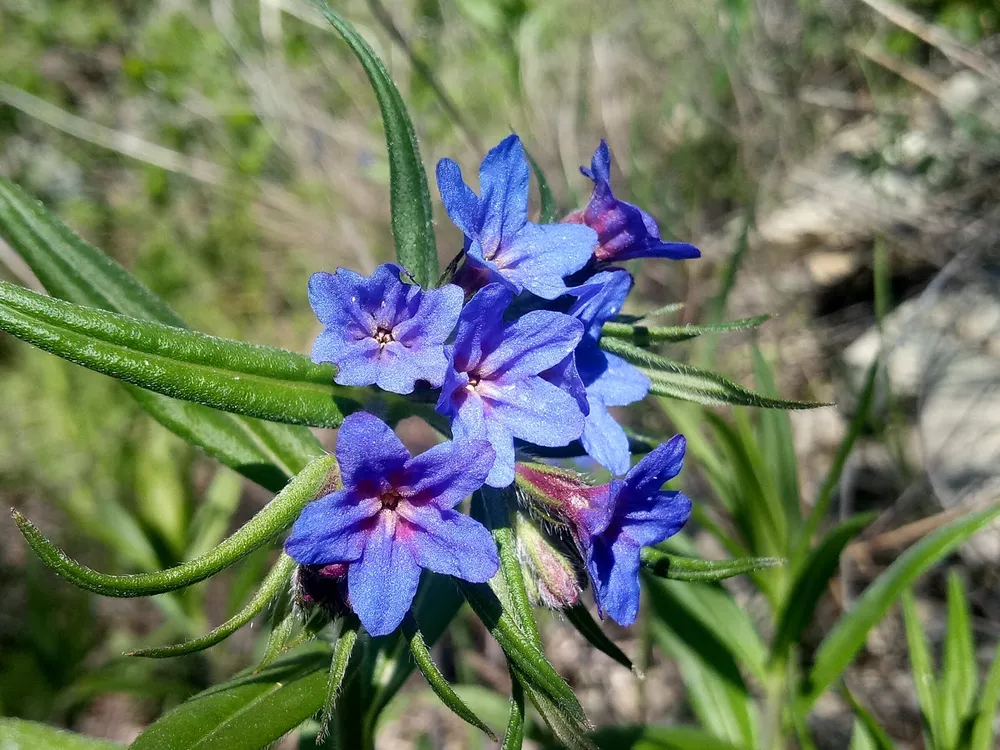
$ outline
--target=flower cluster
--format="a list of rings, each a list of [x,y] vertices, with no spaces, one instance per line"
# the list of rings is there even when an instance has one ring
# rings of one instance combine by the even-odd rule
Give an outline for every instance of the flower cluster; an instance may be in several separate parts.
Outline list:
[[[625,625],[634,621],[638,604],[639,549],[675,534],[687,519],[691,503],[680,493],[661,492],[662,484],[679,472],[685,444],[680,435],[651,453],[630,470],[629,439],[608,409],[642,400],[650,388],[649,379],[633,366],[599,347],[602,327],[619,313],[633,282],[629,273],[610,264],[643,257],[692,258],[699,254],[690,244],[662,242],[655,221],[640,209],[615,197],[610,186],[610,152],[602,140],[585,175],[595,183],[588,206],[553,225],[528,221],[529,167],[519,138],[512,134],[490,151],[479,168],[479,195],[464,182],[459,165],[445,158],[437,166],[438,186],[449,217],[465,236],[449,283],[431,290],[419,287],[399,265],[383,264],[368,278],[346,269],[313,275],[309,285],[309,301],[324,327],[313,348],[313,360],[337,365],[337,384],[367,386],[436,403],[435,410],[449,421],[453,439],[413,458],[386,423],[367,413],[349,415],[339,432],[336,453],[341,467],[342,487],[308,506],[295,525],[285,549],[303,567],[314,591],[333,587],[373,636],[393,632],[410,607],[423,568],[478,583],[488,580],[499,568],[496,548],[488,529],[454,509],[483,484],[498,488],[524,484],[523,497],[536,497],[570,529],[569,542],[591,582],[599,610]],[[525,566],[540,571],[534,588],[543,604],[574,603],[575,566],[527,544]],[[627,475],[601,487],[589,487],[570,472],[520,460],[534,452],[577,445],[614,475]]]

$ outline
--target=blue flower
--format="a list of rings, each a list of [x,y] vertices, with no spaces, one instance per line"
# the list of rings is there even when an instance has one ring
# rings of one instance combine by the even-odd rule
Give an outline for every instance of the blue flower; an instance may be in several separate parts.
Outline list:
[[[466,236],[467,263],[472,266],[465,274],[479,277],[479,286],[492,282],[500,282],[517,293],[526,290],[549,301],[567,292],[563,278],[583,268],[590,259],[597,242],[596,234],[586,227],[567,224],[538,225],[527,221],[529,189],[529,169],[519,137],[511,134],[490,151],[482,162],[479,173],[481,197],[477,196],[465,183],[459,166],[451,159],[442,159],[437,165],[437,178],[442,200],[451,220]]]
[[[419,581],[421,568],[475,582],[485,582],[496,573],[499,563],[496,547],[488,530],[476,521],[452,509],[481,486],[493,462],[493,450],[487,441],[456,441],[438,445],[414,458],[387,425],[369,413],[359,412],[348,416],[338,432],[336,453],[340,466],[343,487],[305,507],[285,545],[286,552],[301,565],[322,566],[346,563],[349,602],[365,628],[373,636],[387,635],[397,628],[410,607]]]
[[[679,491],[661,491],[662,485],[681,471],[686,444],[684,435],[676,435],[643,458],[622,480],[612,480],[606,494],[596,493],[593,497],[608,504],[608,513],[594,512],[584,518],[602,518],[601,523],[595,527],[578,529],[599,612],[606,613],[620,625],[629,626],[636,620],[640,595],[639,576],[641,548],[662,542],[677,533],[687,521],[691,512],[691,500]]]
[[[507,487],[514,479],[514,438],[548,448],[564,446],[580,437],[584,424],[584,411],[570,392],[542,378],[540,374],[560,364],[574,351],[583,334],[583,325],[572,317],[552,311],[531,311],[508,325],[504,324],[503,315],[513,296],[511,291],[500,284],[490,284],[474,295],[461,313],[442,391],[436,409],[452,419],[452,430],[456,439],[487,439],[492,445],[497,457],[485,482],[494,487]]]
[[[341,385],[358,386],[375,384],[384,390],[402,394],[412,393],[417,380],[424,379],[437,388],[441,385],[447,363],[443,345],[454,328],[465,296],[459,287],[450,285],[432,291],[401,282],[402,267],[389,263],[379,266],[368,279],[349,269],[340,268],[335,274],[314,273],[309,281],[309,302],[325,328],[314,343],[311,356],[315,362],[332,362],[339,368],[334,380]]]
[[[603,324],[619,313],[632,284],[631,276],[623,269],[598,273],[570,292],[578,297],[567,313],[582,322],[586,332],[575,353],[575,365],[585,390],[587,415],[581,439],[584,448],[589,455],[614,474],[624,474],[630,466],[630,459],[628,439],[623,429],[609,412],[608,407],[625,405],[641,400],[647,395],[650,385],[649,378],[634,366],[617,356],[603,351],[598,344]]]
[[[679,260],[700,257],[700,251],[691,244],[661,241],[658,224],[650,215],[634,205],[615,198],[610,185],[610,152],[607,144],[603,139],[593,155],[590,169],[581,166],[581,172],[595,183],[591,198],[585,209],[571,213],[564,221],[571,223],[583,224],[594,229],[598,235],[598,245],[593,255],[598,262],[615,262],[638,258],[657,257]]]

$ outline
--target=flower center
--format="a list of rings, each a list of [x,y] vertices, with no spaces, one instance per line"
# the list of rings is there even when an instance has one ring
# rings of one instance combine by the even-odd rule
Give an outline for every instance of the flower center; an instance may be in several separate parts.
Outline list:
[[[384,510],[394,511],[403,498],[396,490],[391,490],[381,496],[380,500],[383,511]]]
[[[468,383],[467,387],[471,390],[475,390],[479,385],[481,381],[481,377],[475,373],[470,373],[468,376]]]
[[[378,327],[375,332],[374,337],[379,344],[383,349],[386,345],[394,340],[391,330],[380,327]]]

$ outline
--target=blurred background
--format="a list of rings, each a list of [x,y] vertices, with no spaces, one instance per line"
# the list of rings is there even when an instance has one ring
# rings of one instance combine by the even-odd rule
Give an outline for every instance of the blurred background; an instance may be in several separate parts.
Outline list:
[[[664,237],[697,243],[702,260],[637,264],[630,313],[682,301],[681,323],[775,314],[758,333],[731,335],[677,351],[753,385],[753,342],[772,364],[782,396],[837,402],[838,406],[790,415],[803,504],[809,506],[842,438],[865,372],[881,350],[884,360],[873,412],[839,482],[833,514],[874,510],[878,519],[852,547],[811,628],[817,632],[910,543],[1000,493],[1000,11],[994,0],[632,0],[355,0],[335,3],[379,53],[410,106],[429,175],[438,158],[452,156],[471,175],[485,151],[513,128],[543,168],[563,210],[586,203],[590,183],[577,172],[603,136],[612,145],[616,193],[656,216]],[[20,183],[92,243],[114,256],[199,330],[307,352],[319,328],[304,297],[309,273],[348,265],[366,273],[392,256],[385,147],[377,106],[363,72],[345,45],[298,0],[0,0],[0,173]],[[204,457],[148,418],[115,382],[0,336],[0,506],[20,508],[73,555],[102,570],[153,570],[200,553],[266,502],[269,494]],[[252,629],[203,654],[167,662],[126,660],[120,654],[141,645],[196,635],[231,614],[266,569],[267,553],[195,590],[139,601],[105,600],[78,592],[44,570],[6,518],[0,526],[0,712],[127,742],[164,709],[251,662],[256,636]],[[642,626],[608,631],[648,672],[644,683],[609,663],[555,616],[543,622],[549,655],[597,724],[693,721],[675,662],[653,647]],[[899,615],[893,611],[873,632],[849,675],[852,688],[903,747],[920,747],[919,717]],[[949,562],[967,584],[975,642],[985,666],[1000,634],[1000,531],[987,530]],[[469,748],[468,736],[418,682],[410,682],[404,719],[389,719],[379,743],[386,748]],[[455,625],[438,655],[453,676],[503,692],[510,688],[501,653],[472,617]],[[943,636],[944,572],[924,577],[916,602],[935,648]],[[830,699],[813,716],[826,747],[846,747],[852,719],[842,700]],[[645,434],[671,435],[675,422],[658,401],[622,415]],[[39,289],[29,269],[0,241],[0,275]],[[694,461],[685,472],[688,493],[708,508],[717,501]],[[436,202],[441,258],[446,264],[462,241]],[[416,442],[428,439],[412,424],[406,432]],[[706,556],[726,552],[700,540]]]

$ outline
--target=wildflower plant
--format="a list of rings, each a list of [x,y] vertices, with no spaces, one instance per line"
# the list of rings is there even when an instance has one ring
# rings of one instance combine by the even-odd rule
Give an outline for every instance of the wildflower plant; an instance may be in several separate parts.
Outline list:
[[[372,749],[378,718],[415,665],[444,704],[491,737],[494,732],[458,697],[428,652],[466,601],[499,643],[508,661],[513,688],[503,748],[521,747],[528,699],[564,747],[593,748],[590,725],[576,696],[545,657],[532,607],[558,609],[597,649],[630,666],[583,604],[592,597],[598,615],[630,627],[641,613],[640,575],[703,583],[772,566],[779,560],[764,555],[710,562],[656,548],[681,530],[692,514],[692,499],[663,485],[681,473],[687,441],[680,434],[660,445],[627,433],[611,410],[654,395],[712,405],[728,404],[783,409],[816,406],[758,394],[715,373],[663,357],[655,348],[704,333],[758,326],[766,317],[706,327],[655,326],[621,315],[633,278],[618,262],[695,260],[700,252],[688,243],[664,241],[652,216],[615,196],[610,185],[611,152],[602,140],[583,175],[594,183],[588,205],[558,221],[546,186],[540,222],[529,220],[530,163],[519,136],[510,134],[484,156],[475,191],[451,159],[437,163],[437,186],[448,216],[464,235],[463,245],[440,273],[428,184],[406,107],[380,60],[342,17],[318,0],[314,3],[353,50],[373,85],[387,136],[395,259],[367,275],[351,269],[317,270],[303,291],[322,326],[310,356],[193,332],[138,280],[78,237],[14,185],[0,179],[0,232],[38,276],[50,297],[0,281],[0,329],[47,351],[120,380],[154,418],[216,459],[277,494],[262,510],[215,548],[165,571],[116,575],[97,572],[69,558],[17,511],[14,518],[30,546],[54,572],[87,590],[113,597],[152,596],[194,585],[268,546],[282,545],[273,566],[241,612],[203,636],[179,644],[148,647],[131,655],[152,658],[186,655],[216,645],[270,607],[275,620],[260,661],[247,672],[174,708],[135,741],[136,750],[180,747],[263,748],[316,715],[342,747]],[[421,417],[439,434],[439,444],[413,456],[393,431],[407,417]],[[564,461],[588,456],[609,472],[611,480],[597,485]],[[334,455],[327,455],[308,427],[339,427]],[[253,705],[253,722],[232,720]]]

